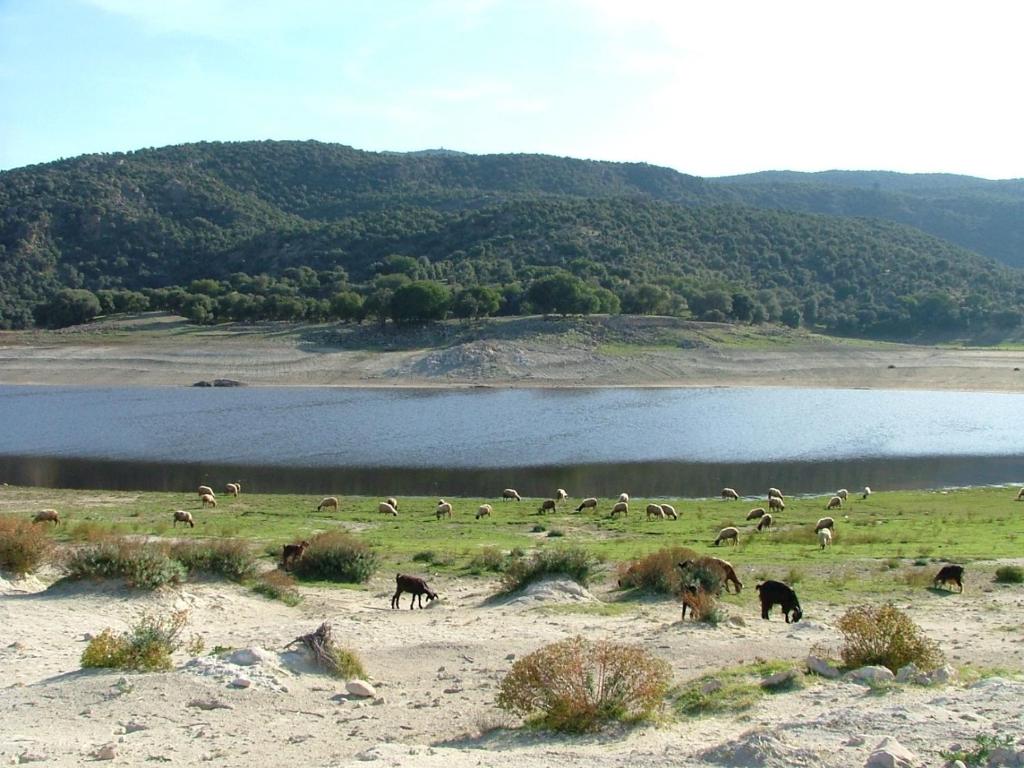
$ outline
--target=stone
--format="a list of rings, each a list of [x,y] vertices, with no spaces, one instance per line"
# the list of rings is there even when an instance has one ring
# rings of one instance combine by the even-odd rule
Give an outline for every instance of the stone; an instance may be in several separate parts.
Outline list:
[[[17,761],[18,764],[22,764],[34,762],[39,762],[47,760],[47,756],[41,753],[25,752],[18,756]]]
[[[701,692],[706,695],[712,694],[722,689],[724,685],[720,680],[712,679],[705,683],[701,688]]]
[[[347,692],[354,696],[366,698],[376,698],[376,691],[372,685],[365,681],[357,679],[346,682],[346,688]]]
[[[1011,748],[1003,747],[993,747],[989,753],[987,765],[992,766],[1004,766],[1018,768],[1024,765],[1024,751],[1018,751]]]
[[[952,764],[951,768],[967,768],[966,764],[963,761],[959,760],[955,760]]]
[[[844,677],[844,679],[870,686],[881,685],[895,681],[895,675],[887,668],[880,666],[866,666],[848,672]]]
[[[251,687],[252,683],[250,679],[245,677],[239,676],[232,680],[229,687],[240,689],[245,689]]]
[[[123,724],[124,733],[129,734],[149,729],[147,725],[133,721]]]
[[[116,745],[112,743],[105,744],[93,752],[94,759],[99,760],[113,760],[117,757]]]
[[[799,674],[796,669],[792,668],[786,670],[782,670],[773,674],[766,678],[762,679],[760,683],[761,687],[768,689],[772,689],[782,687],[790,684],[795,681]]]
[[[920,764],[920,760],[915,754],[904,747],[895,739],[886,736],[876,747],[865,764],[865,768],[911,768]]]
[[[251,666],[262,663],[275,660],[275,655],[259,646],[235,650],[229,657],[229,662],[240,666]]]
[[[188,706],[200,709],[205,711],[209,711],[217,709],[233,709],[232,706],[224,702],[212,698],[210,699],[195,699],[189,702]]]
[[[831,679],[838,679],[841,675],[840,671],[833,666],[827,661],[819,657],[811,655],[807,659],[806,665],[809,671],[826,678]]]
[[[912,662],[899,669],[896,674],[896,682],[901,683],[906,683],[914,681],[921,673],[918,667]]]
[[[944,666],[922,675],[918,677],[920,683],[926,685],[944,685],[949,683],[956,679],[957,675],[956,669],[949,665]]]

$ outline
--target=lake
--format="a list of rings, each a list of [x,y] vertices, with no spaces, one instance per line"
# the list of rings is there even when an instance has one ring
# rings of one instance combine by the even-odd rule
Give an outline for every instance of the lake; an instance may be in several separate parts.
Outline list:
[[[871,486],[877,489],[1013,482],[1024,476],[1024,394],[798,389],[489,389],[453,390],[313,388],[101,388],[0,386],[0,477],[9,483],[58,486],[179,490],[207,480],[218,485],[237,479],[250,491],[490,495],[511,484],[527,495],[549,495],[554,487],[565,487],[574,495],[612,495],[624,490],[636,495],[705,496],[728,484],[753,495],[774,484],[793,493]]]

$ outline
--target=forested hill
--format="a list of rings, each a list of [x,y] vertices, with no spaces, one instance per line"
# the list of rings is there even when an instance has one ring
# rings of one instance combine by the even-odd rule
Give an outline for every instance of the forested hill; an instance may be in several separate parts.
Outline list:
[[[735,194],[734,202],[760,207],[848,216],[873,217],[906,224],[1016,267],[1024,267],[1024,179],[996,181],[948,174],[904,174],[880,171],[832,171],[816,173],[780,172],[773,171],[708,180]]]
[[[669,313],[736,322],[780,321],[842,332],[907,337],[923,330],[1014,329],[1021,323],[1024,273],[906,226],[878,221],[763,209],[797,207],[769,199],[776,183],[707,181],[658,167],[528,155],[473,156],[450,152],[370,153],[318,142],[256,142],[223,144],[205,143],[120,154],[87,156],[0,173],[0,327],[71,322],[85,304],[100,311],[171,308],[203,322],[261,317],[314,320],[371,317],[406,320],[537,311]]]

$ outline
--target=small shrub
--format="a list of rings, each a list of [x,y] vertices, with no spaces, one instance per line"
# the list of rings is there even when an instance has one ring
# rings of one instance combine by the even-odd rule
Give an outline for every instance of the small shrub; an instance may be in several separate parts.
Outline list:
[[[548,531],[547,535],[549,538],[558,537],[565,537],[565,532],[560,529],[552,529]]]
[[[44,562],[51,548],[52,544],[48,531],[43,528],[44,524],[35,524],[28,520],[2,516],[0,520],[0,568],[19,574],[30,573]]]
[[[803,580],[804,573],[801,569],[795,568],[791,568],[788,572],[783,582],[791,586],[795,585]]]
[[[790,662],[770,662],[762,661],[751,665],[717,671],[685,684],[674,694],[674,703],[678,711],[688,716],[698,716],[723,712],[739,712],[750,708],[767,695],[782,694],[801,689],[803,685],[799,677],[794,677],[777,686],[769,687],[764,684],[765,679],[774,673],[793,668]]]
[[[677,596],[681,592],[683,580],[681,571],[678,567],[679,562],[699,558],[698,554],[691,549],[683,547],[667,547],[659,550],[639,559],[620,565],[618,576],[619,586],[625,588],[635,588],[658,594]]]
[[[436,551],[430,550],[426,550],[415,553],[412,557],[412,562],[425,562],[430,563],[434,561],[437,555]]]
[[[850,609],[838,620],[837,625],[844,639],[839,653],[846,666],[853,668],[869,665],[882,665],[895,672],[912,661],[918,668],[926,671],[937,668],[943,663],[944,658],[936,643],[924,635],[922,629],[907,616],[890,603],[880,607],[870,606],[858,606]]]
[[[977,734],[974,739],[977,746],[973,749],[962,748],[949,751],[940,751],[941,757],[950,762],[958,760],[969,766],[983,766],[989,764],[989,758],[994,749],[1002,749],[1012,748],[1014,744],[1014,738],[1008,735],[1002,736],[995,734]]]
[[[510,557],[515,558],[521,558],[525,556],[525,551],[520,547],[514,547],[510,552]]]
[[[618,721],[632,722],[648,717],[663,699],[671,678],[670,666],[641,647],[603,641],[591,642],[577,636],[544,647],[516,661],[501,683],[497,703],[500,708],[518,715],[532,718],[536,725],[558,731],[582,732],[595,730],[608,723]]]
[[[250,578],[254,572],[256,565],[254,553],[245,541],[228,539],[211,541],[194,541],[178,544],[171,549],[171,556],[185,567],[190,574],[199,573],[220,576],[239,582]]]
[[[296,581],[292,575],[283,571],[275,569],[261,574],[251,586],[253,591],[270,599],[276,599],[290,606],[298,605],[302,599],[300,594],[296,588]]]
[[[143,589],[152,589],[169,584],[178,584],[185,580],[186,570],[181,563],[169,557],[164,548],[153,544],[143,544],[122,540],[111,539],[103,542],[83,547],[70,554],[65,563],[71,579],[86,579],[122,578],[128,586]]]
[[[716,626],[725,619],[714,593],[699,587],[696,591],[687,591],[682,594],[682,600],[684,604],[692,613],[694,620]]]
[[[337,646],[333,646],[330,651],[334,667],[334,674],[338,677],[345,679],[362,678],[367,676],[361,660],[355,652]]]
[[[995,581],[999,583],[1014,584],[1024,583],[1024,569],[1018,566],[1000,566],[995,573]]]
[[[531,533],[541,533],[547,530],[545,526],[541,524],[534,524],[531,529]]]
[[[586,550],[579,548],[566,548],[541,551],[534,554],[531,558],[513,560],[505,572],[503,579],[503,592],[511,592],[521,588],[536,580],[548,575],[565,575],[584,586],[588,584],[590,575],[597,563],[596,559]]]
[[[340,531],[329,531],[318,534],[311,539],[309,547],[294,566],[294,572],[301,579],[319,579],[340,582],[361,583],[367,581],[377,568],[378,558],[368,545],[347,533]]]
[[[472,573],[479,574],[485,572],[501,572],[505,570],[507,563],[506,559],[502,552],[498,548],[489,546],[483,548],[472,557],[469,563],[469,568]]]
[[[341,678],[361,678],[366,676],[365,670],[360,659],[355,653],[337,645],[334,640],[331,625],[324,621],[316,631],[297,637],[289,646],[300,642],[313,657],[316,662],[320,667],[333,676]]]
[[[188,611],[178,611],[163,619],[149,614],[143,614],[138,623],[132,626],[128,632],[117,635],[108,627],[90,641],[80,659],[83,668],[111,668],[141,671],[159,671],[172,669],[171,655],[184,644],[181,635],[188,618]],[[201,652],[201,641],[192,639],[190,650],[197,653]]]

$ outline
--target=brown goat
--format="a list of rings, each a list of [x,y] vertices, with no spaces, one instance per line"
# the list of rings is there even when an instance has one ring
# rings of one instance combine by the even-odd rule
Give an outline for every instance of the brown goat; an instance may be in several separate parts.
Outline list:
[[[391,602],[392,609],[397,609],[400,596],[404,592],[411,593],[410,609],[414,608],[418,601],[419,607],[422,608],[422,596],[426,595],[429,603],[438,598],[437,593],[430,589],[425,580],[419,577],[396,574],[396,591],[393,596]]]
[[[289,564],[294,567],[295,562],[302,558],[305,551],[309,546],[309,542],[304,540],[297,544],[289,544],[283,545],[282,562],[282,567],[285,571],[289,570]]]

